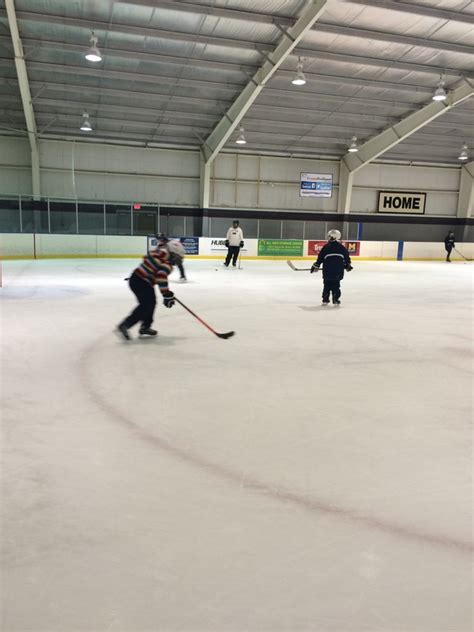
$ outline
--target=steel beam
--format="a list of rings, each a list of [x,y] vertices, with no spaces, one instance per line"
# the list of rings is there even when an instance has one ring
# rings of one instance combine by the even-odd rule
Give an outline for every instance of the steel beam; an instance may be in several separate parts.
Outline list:
[[[474,14],[469,14],[461,11],[444,9],[412,3],[404,1],[394,0],[350,0],[351,3],[366,6],[367,8],[372,7],[376,7],[404,13],[409,13],[414,15],[423,16],[450,21],[455,21],[468,24],[474,24]]]
[[[14,2],[14,0],[5,0],[6,9],[14,52],[16,70],[26,124],[30,144],[31,158],[32,188],[33,196],[37,200],[41,195],[39,153],[37,142],[37,132],[34,112],[32,104],[31,96],[22,44],[19,33]]]
[[[466,80],[462,82],[456,89],[450,92],[446,101],[433,101],[419,110],[409,115],[397,123],[368,141],[362,145],[357,153],[347,154],[344,158],[347,167],[351,172],[355,172],[412,134],[470,97],[474,94],[474,84]]]
[[[162,53],[152,52],[148,52],[131,48],[116,48],[107,44],[107,57],[111,57],[124,58],[130,60],[141,60],[159,63],[165,63],[174,65],[200,67],[208,69],[227,70],[247,74],[255,71],[259,64],[243,64],[232,62],[224,62],[202,59],[198,57],[188,58],[184,56],[175,56]],[[79,43],[77,44],[71,42],[53,41],[46,38],[39,39],[29,37],[22,40],[28,58],[28,49],[44,49],[77,52],[83,57],[84,52],[84,44]],[[9,37],[0,35],[0,44],[6,43],[11,41]]]
[[[177,31],[167,30],[121,23],[81,18],[73,18],[45,13],[26,11],[19,11],[17,15],[20,20],[41,22],[82,28],[88,31],[102,31],[106,33],[122,33],[142,36],[160,40],[169,39],[179,41],[185,41],[191,44],[198,42],[210,45],[228,47],[248,51],[252,49],[256,51],[263,50],[271,52],[275,46],[271,44],[256,42],[235,38],[201,35],[194,33],[185,33]],[[2,13],[0,10],[0,18]]]
[[[102,21],[79,18],[71,18],[67,17],[28,11],[18,11],[18,19],[58,23],[68,26],[79,26],[87,29],[102,30],[106,32],[125,32],[129,34],[137,34],[156,38],[195,41],[215,45],[230,46],[236,48],[263,50],[267,52],[273,50],[273,46],[264,42],[251,42],[234,38],[210,36],[205,36],[193,33],[189,34],[174,31]],[[330,22],[320,21],[317,30],[328,33],[344,35],[417,46],[453,52],[461,52],[471,55],[471,48],[466,45],[443,41],[403,35],[396,33],[384,33],[376,30],[359,28],[348,25],[341,25]],[[297,22],[288,28],[293,29]]]
[[[292,51],[312,27],[325,10],[328,0],[311,0],[297,21],[281,39],[275,49],[243,90],[207,139],[203,151],[206,157],[206,162],[212,162],[242,119],[255,100],[273,75]]]
[[[338,35],[361,38],[367,41],[374,40],[432,49],[458,53],[463,53],[472,56],[472,47],[467,45],[426,38],[403,35],[395,33],[388,33],[370,29],[359,28],[331,23],[322,22],[318,24],[318,31]]]
[[[29,67],[32,69],[55,73],[62,72],[69,74],[80,75],[103,78],[106,77],[121,80],[127,79],[131,81],[157,84],[160,83],[170,85],[175,87],[180,85],[207,89],[211,88],[217,91],[230,92],[234,93],[241,90],[243,84],[234,84],[211,81],[159,75],[154,73],[140,73],[91,68],[72,65],[43,62],[29,61]]]
[[[215,16],[230,19],[249,21],[254,23],[275,24],[290,26],[294,25],[295,19],[284,16],[239,9],[232,9],[213,6],[204,6],[182,0],[160,0],[159,5],[159,9],[169,9],[175,11],[181,11],[200,15]],[[152,8],[156,8],[156,0],[115,0],[119,3],[135,6],[142,6]]]

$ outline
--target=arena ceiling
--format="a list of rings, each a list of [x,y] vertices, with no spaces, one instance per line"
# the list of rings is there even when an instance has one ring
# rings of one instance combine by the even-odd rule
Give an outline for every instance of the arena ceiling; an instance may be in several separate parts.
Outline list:
[[[462,145],[474,146],[474,52],[474,1],[465,0],[329,0],[310,28],[297,40],[291,32],[312,1],[304,0],[0,0],[0,134],[25,135],[34,123],[37,138],[69,138],[143,145],[206,149],[221,128],[229,132],[220,135],[222,150],[269,154],[342,158],[355,135],[360,146],[432,103],[432,96],[441,78],[449,97],[461,86],[467,89],[458,103],[382,153],[383,160],[457,164]],[[229,115],[242,92],[253,88],[259,67],[272,65],[285,42],[297,43],[278,58],[277,68],[235,119]],[[23,80],[16,64],[7,8],[13,2],[26,70]],[[102,60],[96,64],[85,59],[92,31],[97,37]],[[299,59],[307,82],[299,87],[292,84]],[[80,131],[84,111],[89,114],[92,132]],[[234,144],[243,126],[246,145]],[[25,79],[31,95],[31,102],[25,105]]]

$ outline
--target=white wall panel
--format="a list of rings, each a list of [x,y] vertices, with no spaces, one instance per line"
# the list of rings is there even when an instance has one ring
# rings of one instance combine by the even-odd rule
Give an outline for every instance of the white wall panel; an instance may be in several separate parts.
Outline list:
[[[160,204],[197,205],[199,201],[199,156],[197,152],[152,149],[57,141],[41,141],[40,146],[40,161],[42,172],[43,196],[73,198],[77,195],[78,199],[95,200],[155,202]]]
[[[24,139],[5,137],[0,137],[0,194],[7,195],[30,195],[32,190],[31,171],[30,165],[31,159],[29,141]]]
[[[0,235],[0,250],[2,258],[13,257],[32,257],[34,253],[34,249],[33,234],[20,234],[10,233],[4,234],[4,233]]]

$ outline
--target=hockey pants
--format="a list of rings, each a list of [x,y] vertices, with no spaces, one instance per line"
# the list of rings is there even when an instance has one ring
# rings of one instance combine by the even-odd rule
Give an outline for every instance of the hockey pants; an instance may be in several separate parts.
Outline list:
[[[328,279],[324,279],[324,283],[322,297],[323,302],[329,302],[330,296],[331,291],[333,300],[339,300],[341,295],[340,284],[340,280]]]
[[[228,246],[228,251],[225,262],[225,265],[228,266],[232,258],[232,262],[233,266],[235,266],[237,262],[238,254],[239,256],[240,247],[238,246]]]
[[[130,277],[129,284],[130,288],[137,298],[139,304],[135,309],[122,323],[128,328],[129,328],[141,321],[145,327],[150,327],[153,321],[153,317],[156,304],[156,297],[154,287],[149,283],[135,274]]]
[[[181,279],[185,279],[186,277],[185,273],[184,266],[181,260],[178,260],[176,264],[179,270]]]

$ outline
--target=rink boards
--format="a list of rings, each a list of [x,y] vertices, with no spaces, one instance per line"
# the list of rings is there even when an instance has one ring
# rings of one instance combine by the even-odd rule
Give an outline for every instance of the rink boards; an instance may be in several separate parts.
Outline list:
[[[146,236],[76,235],[8,233],[0,235],[0,258],[5,259],[63,258],[94,257],[106,258],[142,256],[147,251],[150,239]],[[374,241],[343,240],[352,257],[364,260],[443,260],[446,255],[443,242]],[[323,241],[291,239],[245,239],[245,245],[241,253],[242,259],[314,259]],[[223,238],[193,237],[184,237],[188,257],[208,259],[221,259],[227,250]],[[474,253],[474,243],[457,243],[458,250],[467,258],[472,258]],[[451,258],[455,260],[463,260],[460,254],[453,251]]]

